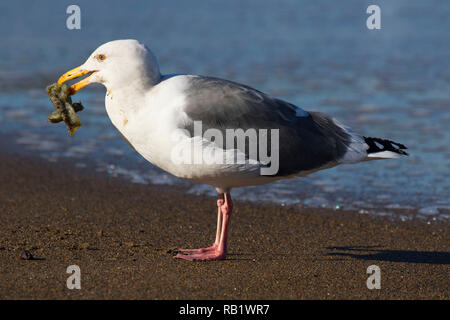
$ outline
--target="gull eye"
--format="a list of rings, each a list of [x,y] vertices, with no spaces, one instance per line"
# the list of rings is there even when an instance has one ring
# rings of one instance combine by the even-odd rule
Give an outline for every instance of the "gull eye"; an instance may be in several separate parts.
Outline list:
[[[97,60],[100,61],[100,62],[105,60],[106,58],[107,57],[103,54],[98,54],[96,57]]]

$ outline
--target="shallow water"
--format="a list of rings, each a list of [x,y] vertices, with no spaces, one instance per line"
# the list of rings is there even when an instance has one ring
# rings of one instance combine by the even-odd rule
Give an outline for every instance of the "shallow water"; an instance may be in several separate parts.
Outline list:
[[[65,26],[67,1],[23,3],[17,2],[2,2],[0,8],[0,132],[11,133],[23,148],[51,161],[66,157],[79,159],[78,166],[93,166],[114,176],[123,176],[134,182],[163,184],[184,183],[192,193],[215,192],[210,187],[186,183],[150,165],[123,142],[107,118],[104,108],[104,89],[98,86],[88,87],[74,97],[82,100],[86,108],[79,116],[84,126],[70,139],[63,124],[55,125],[47,123],[47,115],[53,109],[44,90],[46,85],[56,80],[62,72],[82,63],[89,53],[100,44],[112,39],[135,38],[147,44],[157,55],[163,72],[201,74],[223,77],[247,84],[307,109],[326,112],[362,134],[390,139],[408,145],[410,158],[340,166],[304,178],[278,182],[265,186],[236,189],[233,194],[238,198],[257,199],[310,206],[355,209],[367,214],[392,215],[402,209],[415,209],[415,215],[428,219],[445,220],[450,217],[450,132],[450,44],[448,32],[450,28],[450,3],[439,1],[377,1],[382,11],[382,30],[370,31],[365,27],[366,9],[370,2],[348,1],[333,4],[329,2],[270,1],[188,1],[177,1],[150,3],[130,1],[125,8],[115,1],[78,2],[82,12],[82,29],[69,31]],[[412,213],[405,213],[400,219],[409,219]]]

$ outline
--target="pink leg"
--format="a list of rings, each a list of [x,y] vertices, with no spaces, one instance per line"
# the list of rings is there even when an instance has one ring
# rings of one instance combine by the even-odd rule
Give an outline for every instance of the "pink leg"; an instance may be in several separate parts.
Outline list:
[[[213,245],[209,247],[205,248],[193,249],[187,249],[179,248],[178,251],[182,253],[200,253],[205,252],[212,251],[216,250],[219,244],[221,232],[222,220],[222,216],[221,206],[223,205],[224,201],[224,195],[220,193],[218,201],[217,202],[218,211],[217,228],[215,241]]]
[[[192,261],[197,260],[220,260],[225,259],[227,251],[227,239],[230,219],[233,207],[233,205],[230,194],[226,193],[226,195],[220,194],[217,204],[218,204],[218,229],[216,235],[216,241],[213,246],[208,248],[185,250],[179,250],[185,253],[192,253],[190,254],[183,254],[179,253],[174,257]]]

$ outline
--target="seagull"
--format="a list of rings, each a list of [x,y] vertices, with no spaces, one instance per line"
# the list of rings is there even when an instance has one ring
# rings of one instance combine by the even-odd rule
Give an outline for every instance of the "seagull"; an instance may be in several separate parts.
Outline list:
[[[74,94],[91,83],[100,83],[106,87],[105,105],[107,113],[112,123],[126,141],[149,162],[177,177],[213,186],[217,191],[217,229],[214,243],[210,247],[195,249],[179,249],[174,257],[192,261],[219,260],[226,259],[229,228],[233,205],[230,193],[232,188],[270,183],[276,180],[303,176],[341,164],[407,156],[404,145],[385,139],[361,136],[324,113],[303,110],[293,104],[276,98],[248,86],[227,80],[208,76],[177,74],[161,75],[155,55],[146,47],[135,39],[109,41],[97,48],[82,65],[63,74],[58,80],[59,84],[89,74],[85,78],[70,87],[70,95]]]

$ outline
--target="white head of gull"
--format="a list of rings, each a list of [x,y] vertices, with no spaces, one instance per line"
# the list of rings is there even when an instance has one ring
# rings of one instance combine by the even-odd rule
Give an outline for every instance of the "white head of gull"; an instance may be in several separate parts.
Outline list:
[[[396,158],[406,154],[404,145],[385,139],[365,137],[357,134],[326,115],[318,112],[308,112],[290,103],[272,97],[250,87],[227,80],[210,77],[187,75],[161,75],[156,58],[148,48],[135,40],[117,40],[100,45],[82,65],[67,72],[59,79],[59,83],[87,74],[91,74],[71,87],[71,95],[90,83],[102,83],[106,88],[105,106],[112,123],[134,149],[150,162],[175,176],[215,187],[219,195],[217,200],[218,214],[216,238],[212,246],[198,249],[180,249],[175,257],[190,260],[208,260],[225,259],[227,252],[227,237],[233,205],[229,191],[235,187],[265,184],[280,179],[302,176],[341,164],[378,159]]]

